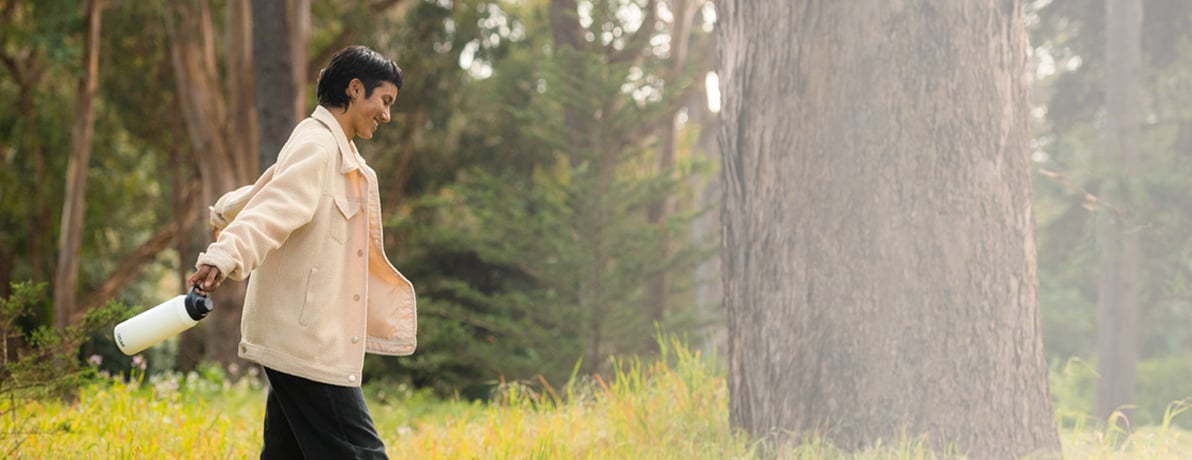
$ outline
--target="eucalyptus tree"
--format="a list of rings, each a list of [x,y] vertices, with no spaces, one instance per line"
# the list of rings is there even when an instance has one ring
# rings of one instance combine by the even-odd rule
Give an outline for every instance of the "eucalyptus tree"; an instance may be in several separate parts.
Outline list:
[[[722,107],[723,266],[729,327],[730,421],[755,436],[785,440],[815,433],[850,451],[909,436],[929,438],[932,447],[978,458],[1010,458],[1059,452],[1060,444],[1053,420],[1039,323],[1028,129],[1026,28],[1021,1],[903,2],[717,1]]]

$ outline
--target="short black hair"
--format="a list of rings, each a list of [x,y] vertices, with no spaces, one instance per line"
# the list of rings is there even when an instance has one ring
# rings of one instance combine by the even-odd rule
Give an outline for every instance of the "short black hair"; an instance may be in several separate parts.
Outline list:
[[[359,78],[365,86],[365,97],[371,96],[372,91],[383,82],[390,82],[401,90],[403,73],[396,63],[377,52],[360,45],[353,45],[338,51],[331,59],[326,68],[320,71],[317,83],[316,93],[319,104],[328,107],[345,108],[352,102],[346,93],[347,85],[355,78]]]

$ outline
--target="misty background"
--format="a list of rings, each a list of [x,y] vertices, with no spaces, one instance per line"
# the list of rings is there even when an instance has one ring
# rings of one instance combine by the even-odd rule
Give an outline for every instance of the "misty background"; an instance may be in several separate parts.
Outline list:
[[[407,76],[389,124],[358,146],[380,178],[387,252],[419,293],[419,350],[407,359],[368,359],[365,377],[483,399],[499,379],[565,381],[574,372],[605,373],[611,356],[655,353],[659,331],[681,334],[695,349],[723,349],[726,332],[720,273],[719,84],[714,69],[716,7],[711,1],[288,0],[280,11],[258,10],[264,2],[186,0],[173,2],[0,0],[0,227],[0,298],[17,282],[48,283],[51,293],[21,324],[60,326],[77,322],[83,312],[113,300],[147,308],[180,292],[195,258],[211,237],[205,210],[223,192],[248,183],[272,161],[293,124],[314,110],[313,82],[330,54],[348,44],[363,43],[396,60]],[[1096,412],[1095,375],[1130,376],[1136,390],[1136,424],[1159,421],[1168,403],[1192,396],[1192,165],[1192,91],[1192,4],[1178,0],[1147,0],[1137,29],[1139,49],[1113,50],[1104,3],[1036,0],[1023,6],[1029,37],[1030,151],[1042,331],[1055,406]],[[238,338],[237,295],[231,283],[216,295],[217,312],[195,330],[146,353],[150,369],[188,371],[205,361],[221,363],[233,377],[249,371],[234,354]],[[1124,110],[1137,111],[1136,156],[1107,156],[1107,125]],[[1106,100],[1111,56],[1135,63],[1133,98]],[[84,348],[114,373],[128,369],[130,362],[101,334]],[[1098,366],[1098,359],[1125,349],[1129,353]],[[865,260],[841,259],[831,264],[866,264]]]

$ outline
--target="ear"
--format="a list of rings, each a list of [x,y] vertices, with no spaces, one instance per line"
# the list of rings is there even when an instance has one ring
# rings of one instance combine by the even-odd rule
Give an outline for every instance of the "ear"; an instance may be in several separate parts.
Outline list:
[[[363,97],[364,91],[364,86],[362,82],[359,78],[353,78],[346,87],[345,92],[348,97],[354,101],[358,98]]]

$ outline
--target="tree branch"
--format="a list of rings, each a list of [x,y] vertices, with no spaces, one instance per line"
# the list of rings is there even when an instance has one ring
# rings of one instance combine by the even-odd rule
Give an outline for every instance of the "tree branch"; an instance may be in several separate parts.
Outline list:
[[[681,108],[687,104],[699,91],[703,91],[704,87],[697,81],[691,81],[679,93],[663,102],[663,108],[657,111],[659,116],[638,125],[621,136],[621,145],[632,145],[637,143],[660,128],[663,124],[673,122],[673,116]],[[697,73],[710,69],[716,53],[707,52],[703,55],[699,65],[695,68]]]
[[[657,16],[657,0],[648,0],[646,7],[646,14],[637,30],[626,40],[625,45],[622,49],[610,52],[609,62],[615,64],[634,60],[642,56],[640,51],[647,46],[655,31],[655,24]],[[610,51],[612,46],[610,42]]]
[[[314,54],[307,62],[307,76],[316,77],[325,65],[336,52],[352,44],[356,36],[356,28],[345,26],[328,44]],[[385,12],[391,8],[402,5],[405,0],[374,0],[367,7],[370,16],[375,16]]]
[[[584,45],[580,32],[582,28],[579,22],[576,0],[552,0],[549,9],[549,19],[553,34],[553,41],[557,48],[568,46],[576,50],[582,50]]]
[[[178,219],[171,219],[170,223],[160,229],[131,254],[124,258],[121,262],[96,289],[87,295],[76,313],[80,320],[85,312],[100,306],[115,297],[115,295],[129,285],[140,273],[144,266],[154,261],[159,253],[172,245],[183,229],[189,227],[188,222],[184,222]],[[182,209],[191,209],[197,204],[197,181],[192,181],[187,190]],[[76,318],[72,318],[73,324]]]
[[[1117,207],[1093,194],[1080,185],[1058,172],[1044,168],[1038,170],[1041,175],[1049,178],[1065,187],[1072,192],[1082,196],[1086,204],[1090,205],[1103,207],[1117,214],[1122,214],[1121,210]]]

